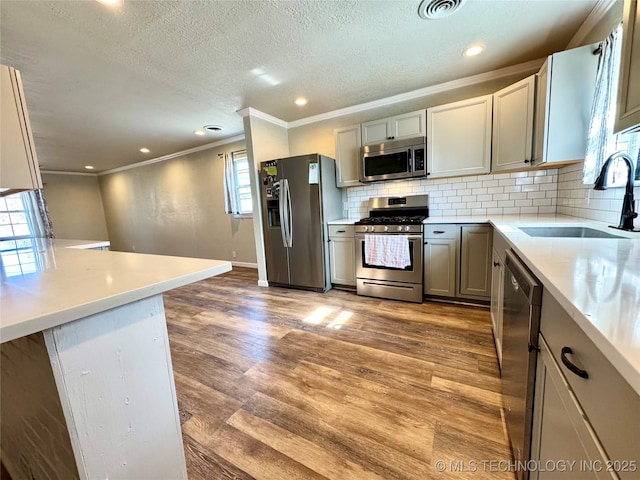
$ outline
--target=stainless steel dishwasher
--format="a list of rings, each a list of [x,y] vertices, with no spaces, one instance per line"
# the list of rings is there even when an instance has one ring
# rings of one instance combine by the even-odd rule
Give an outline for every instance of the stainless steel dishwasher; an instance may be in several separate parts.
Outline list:
[[[506,423],[515,462],[527,462],[530,458],[531,430],[536,359],[537,357],[542,285],[512,251],[507,250],[505,261],[503,320],[503,334],[502,389]],[[516,468],[519,480],[528,478],[527,472],[521,468]]]

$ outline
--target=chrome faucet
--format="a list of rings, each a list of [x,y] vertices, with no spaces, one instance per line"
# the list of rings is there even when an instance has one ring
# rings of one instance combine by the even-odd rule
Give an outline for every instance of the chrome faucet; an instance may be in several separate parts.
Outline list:
[[[620,221],[618,226],[612,226],[610,227],[628,231],[640,231],[634,228],[634,219],[639,215],[634,210],[634,167],[631,159],[625,152],[616,152],[609,157],[605,162],[597,179],[594,185],[594,190],[607,190],[606,182],[608,169],[613,160],[620,158],[624,160],[628,170],[628,174],[625,193],[623,200]]]

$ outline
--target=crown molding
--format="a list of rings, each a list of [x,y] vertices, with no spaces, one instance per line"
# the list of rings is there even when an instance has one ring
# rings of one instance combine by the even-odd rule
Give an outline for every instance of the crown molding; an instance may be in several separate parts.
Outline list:
[[[64,171],[43,170],[39,170],[41,174],[56,175],[66,175],[81,176],[85,176],[96,177],[97,173],[80,172]]]
[[[148,160],[101,172],[96,175],[100,176],[107,175],[140,167],[161,162],[189,154],[198,152],[227,144],[245,140],[244,134],[242,134],[221,140],[185,150]]]
[[[289,128],[289,123],[278,118],[273,116],[251,107],[247,107],[236,112],[243,117],[247,117],[247,116],[259,118],[282,127],[285,128]]]
[[[542,65],[545,59],[538,59],[532,61],[507,67],[500,69],[455,80],[423,88],[381,99],[308,117],[288,123],[288,128],[293,128],[334,118],[394,104],[432,95],[443,92],[503,78],[505,77],[536,72]]]
[[[613,7],[617,0],[598,0],[598,1],[585,20],[568,43],[566,49],[574,48],[582,45],[582,43],[587,36],[612,7]]]

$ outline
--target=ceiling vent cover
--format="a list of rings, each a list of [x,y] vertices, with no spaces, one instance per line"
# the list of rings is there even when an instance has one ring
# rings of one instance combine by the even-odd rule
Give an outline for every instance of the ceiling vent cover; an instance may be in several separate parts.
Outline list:
[[[421,18],[426,19],[438,19],[446,17],[452,14],[461,8],[466,1],[467,0],[423,0],[420,5],[418,11]]]

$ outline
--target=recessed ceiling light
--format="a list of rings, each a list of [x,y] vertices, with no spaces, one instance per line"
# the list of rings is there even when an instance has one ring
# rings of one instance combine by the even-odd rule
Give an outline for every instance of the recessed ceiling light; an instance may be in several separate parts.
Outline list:
[[[475,56],[481,53],[485,48],[485,46],[481,44],[473,44],[465,49],[463,53],[464,57],[470,57]]]
[[[84,168],[88,170],[93,170],[94,168],[94,166],[88,165],[87,164]]]
[[[205,135],[205,131],[202,129],[198,129],[193,132],[195,135],[199,135],[200,136]]]
[[[307,104],[308,103],[307,99],[300,97],[294,101],[295,104],[299,106],[303,106]]]
[[[205,130],[214,132],[218,132],[223,130],[223,127],[218,125],[207,125],[202,128]]]
[[[147,148],[141,148],[139,151],[143,153],[148,153],[151,151]]]
[[[123,0],[96,0],[100,3],[113,7],[117,7],[122,5],[123,4]]]

